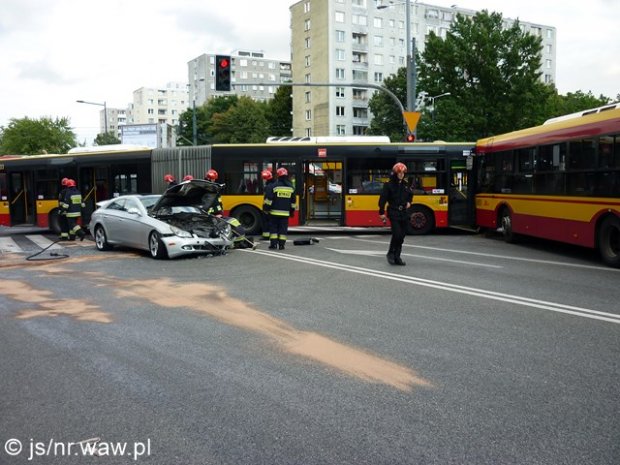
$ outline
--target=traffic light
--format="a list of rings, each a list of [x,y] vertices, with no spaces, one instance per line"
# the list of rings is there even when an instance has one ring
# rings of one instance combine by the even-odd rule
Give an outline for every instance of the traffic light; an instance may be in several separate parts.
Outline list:
[[[405,142],[409,142],[411,143],[415,142],[415,135],[414,133],[410,133],[408,132],[405,137]]]
[[[227,92],[231,90],[231,56],[216,55],[215,63],[216,67],[215,74],[215,91],[223,91]]]

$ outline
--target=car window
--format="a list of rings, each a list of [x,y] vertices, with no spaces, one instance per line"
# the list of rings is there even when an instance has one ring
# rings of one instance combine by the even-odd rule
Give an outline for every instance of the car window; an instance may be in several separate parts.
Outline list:
[[[106,209],[113,210],[125,211],[125,205],[126,199],[119,199],[110,203],[106,208]]]
[[[149,209],[153,207],[158,200],[159,200],[160,196],[150,196],[146,197],[142,197],[140,198],[140,202],[144,205],[145,209],[149,210]]]
[[[128,209],[134,208],[140,210],[138,203],[133,199],[127,199],[126,203],[125,204],[125,210],[130,210]]]

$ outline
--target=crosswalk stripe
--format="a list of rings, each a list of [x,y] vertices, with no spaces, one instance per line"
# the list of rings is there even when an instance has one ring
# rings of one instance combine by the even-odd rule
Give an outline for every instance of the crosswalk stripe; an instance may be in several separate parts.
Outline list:
[[[12,238],[8,237],[0,237],[0,253],[19,253],[23,251]]]
[[[61,245],[52,243],[54,242],[44,236],[40,235],[26,235],[25,237],[27,238],[43,249],[53,244],[48,250],[60,249],[64,248]]]

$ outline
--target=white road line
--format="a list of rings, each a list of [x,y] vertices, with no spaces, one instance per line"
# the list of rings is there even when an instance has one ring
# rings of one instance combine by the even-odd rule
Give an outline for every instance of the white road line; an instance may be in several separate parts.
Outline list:
[[[27,238],[43,249],[49,246],[48,250],[60,249],[64,248],[59,244],[55,244],[47,238],[41,235],[26,235]],[[50,246],[50,244],[54,244],[53,245]]]
[[[572,315],[597,320],[620,324],[620,315],[579,307],[502,293],[476,288],[446,283],[376,270],[304,257],[300,257],[287,254],[246,249],[242,252],[258,254],[273,258],[299,262],[303,264],[323,267],[395,281],[469,295],[487,299],[501,301],[518,305]]]
[[[23,251],[12,238],[8,237],[0,237],[0,253],[19,253],[23,252]]]
[[[414,248],[437,251],[460,254],[489,257],[508,260],[521,261],[535,263],[539,263],[551,265],[556,265],[577,268],[590,269],[602,271],[616,272],[620,272],[620,268],[615,268],[603,266],[585,265],[566,262],[562,262],[547,260],[518,257],[505,255],[501,255],[478,252],[466,251],[454,249],[450,249],[435,247],[413,245],[405,243],[402,247]],[[388,242],[375,240],[357,238],[356,236],[349,239],[360,241],[378,244],[388,244]]]

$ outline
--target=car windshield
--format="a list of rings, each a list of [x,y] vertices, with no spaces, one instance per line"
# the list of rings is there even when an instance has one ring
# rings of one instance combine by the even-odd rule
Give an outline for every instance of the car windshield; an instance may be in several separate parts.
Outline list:
[[[172,215],[182,213],[200,214],[204,212],[198,208],[193,206],[165,206],[158,209],[157,215]]]
[[[161,197],[158,195],[155,195],[151,196],[144,196],[139,198],[141,202],[147,210],[150,210],[155,204],[159,199]]]

